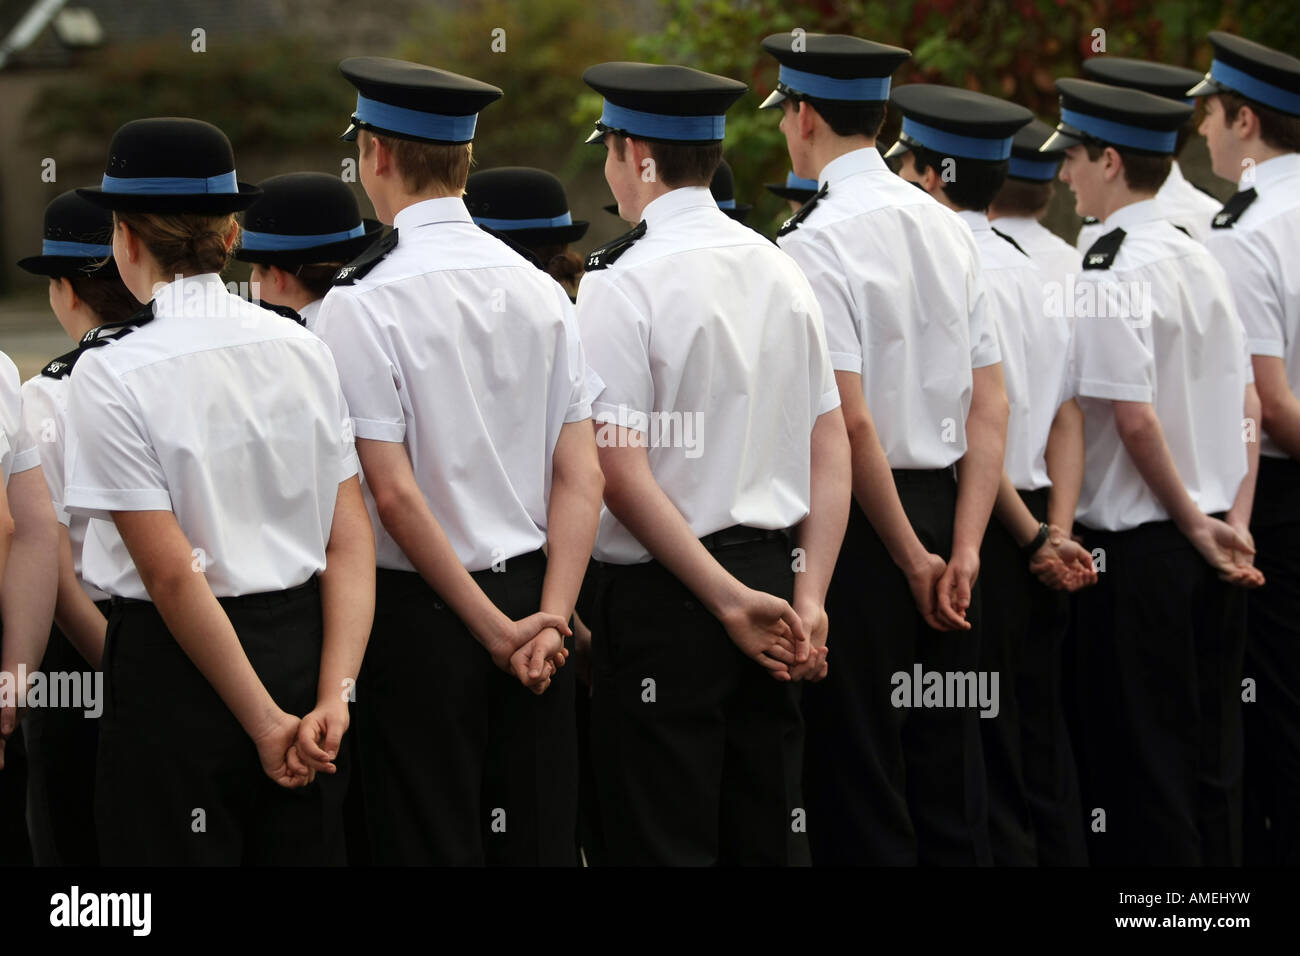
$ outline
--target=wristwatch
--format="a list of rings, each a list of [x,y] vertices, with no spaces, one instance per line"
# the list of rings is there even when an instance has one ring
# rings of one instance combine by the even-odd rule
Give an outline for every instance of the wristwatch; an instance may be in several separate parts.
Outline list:
[[[1032,557],[1050,537],[1050,526],[1045,522],[1040,522],[1037,534],[1028,544],[1022,546],[1021,551],[1027,559]]]

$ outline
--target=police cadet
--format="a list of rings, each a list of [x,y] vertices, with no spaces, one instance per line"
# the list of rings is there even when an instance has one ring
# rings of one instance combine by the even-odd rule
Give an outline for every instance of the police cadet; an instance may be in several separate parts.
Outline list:
[[[341,801],[345,782],[334,765],[348,721],[346,689],[358,672],[372,613],[373,540],[365,517],[347,411],[329,349],[305,328],[229,293],[219,277],[239,233],[233,214],[260,195],[255,187],[237,182],[230,142],[215,126],[193,119],[157,118],[128,122],[113,135],[102,185],[78,194],[114,212],[113,257],[124,284],[145,306],[123,323],[89,331],[75,355],[68,393],[65,509],[116,524],[118,543],[88,531],[83,550],[83,575],[112,596],[103,661],[106,703],[101,721],[95,800],[100,853],[103,864],[342,863]]]
[[[737,202],[734,192],[734,177],[730,167],[725,159],[719,162],[718,167],[710,181],[709,188],[719,208],[730,218],[738,222],[745,223],[752,209],[752,204]],[[608,212],[615,215],[619,214],[618,202],[602,207]]]
[[[377,240],[384,227],[375,220],[362,219],[353,191],[336,176],[313,172],[296,172],[272,177],[257,184],[263,193],[244,214],[240,245],[233,257],[252,264],[251,276],[263,304],[289,308],[299,315],[308,329],[313,331],[320,302],[333,283],[333,277],[341,267]]]
[[[380,219],[395,228],[343,271],[318,313],[317,329],[338,358],[375,521],[379,569],[375,628],[358,690],[365,800],[375,863],[570,864],[575,861],[576,772],[573,669],[557,670],[567,653],[563,640],[594,540],[602,486],[585,383],[585,363],[570,302],[560,286],[508,246],[474,224],[463,200],[477,113],[502,95],[496,87],[432,67],[381,58],[344,59],[340,71],[358,90],[357,109],[343,138],[357,142],[359,177]]]
[[[1188,89],[1202,78],[1196,71],[1185,67],[1114,56],[1099,56],[1083,60],[1084,77],[1097,82],[1140,90],[1189,105],[1195,102],[1187,94]],[[1210,233],[1211,219],[1222,205],[1215,197],[1186,179],[1177,158],[1174,158],[1168,176],[1156,194],[1156,201],[1162,215],[1171,222],[1184,228],[1195,239],[1204,242]],[[1075,240],[1079,252],[1085,252],[1104,232],[1100,222],[1086,221]],[[1178,158],[1195,132],[1195,120],[1190,118],[1179,128],[1173,155]]]
[[[27,434],[40,455],[41,465],[59,526],[56,618],[41,666],[42,672],[83,674],[100,668],[107,624],[108,595],[84,578],[82,554],[89,518],[69,515],[64,506],[64,466],[67,426],[67,392],[71,365],[66,354],[53,360],[22,386],[22,413]],[[30,757],[28,805],[34,862],[38,865],[93,865],[99,860],[92,811],[99,721],[86,716],[94,707],[88,706],[32,709],[26,717],[24,734]],[[111,255],[112,214],[69,190],[46,206],[41,254],[21,259],[17,265],[30,273],[48,278],[49,303],[61,327],[76,342],[99,325],[121,322],[140,309],[140,304],[122,283]],[[99,530],[115,536],[110,523]]]
[[[807,864],[807,813],[801,794],[803,735],[798,681],[825,673],[825,590],[843,534],[850,491],[848,447],[817,303],[798,267],[769,241],[723,214],[708,186],[720,159],[726,109],[746,91],[743,83],[679,66],[607,62],[587,69],[583,80],[604,97],[603,111],[589,142],[606,146],[605,175],[623,217],[637,227],[589,255],[577,311],[591,365],[605,385],[592,405],[607,493],[583,617],[593,632],[593,757],[610,863],[621,864]]]
[[[500,167],[473,173],[468,177],[464,201],[476,223],[520,245],[534,256],[543,269],[563,287],[571,300],[575,299],[583,268],[584,258],[568,248],[586,234],[589,223],[583,220],[573,220],[563,185],[557,177],[543,170],[527,167]]]
[[[791,213],[795,213],[817,192],[818,184],[815,179],[806,179],[796,176],[792,171],[787,173],[785,182],[780,184],[765,184],[766,189],[789,204]]]
[[[777,89],[762,105],[782,108],[781,124],[795,175],[819,180],[818,192],[780,231],[777,242],[804,268],[821,306],[851,443],[856,503],[828,597],[828,612],[839,628],[830,677],[804,694],[809,736],[807,771],[810,837],[818,863],[989,864],[985,781],[977,709],[902,707],[897,674],[910,679],[917,665],[934,672],[974,672],[978,666],[978,593],[979,547],[997,493],[1004,449],[1008,406],[974,238],[955,213],[892,173],[873,144],[884,116],[892,72],[909,56],[908,51],[849,36],[777,34],[762,43],[780,63]]]
[[[1257,563],[1269,585],[1249,595],[1247,675],[1256,682],[1257,699],[1246,708],[1247,859],[1252,863],[1300,865],[1300,716],[1294,704],[1300,683],[1300,478],[1300,271],[1295,262],[1300,236],[1300,60],[1228,33],[1209,34],[1215,55],[1208,76],[1188,94],[1207,98],[1200,131],[1206,136],[1215,174],[1238,183],[1239,190],[1213,219],[1208,247],[1225,269],[1242,322],[1262,408],[1259,475],[1251,531],[1258,550]]]
[[[1192,107],[1144,92],[1077,79],[1059,79],[1062,121],[1044,149],[1067,148],[1060,175],[1076,196],[1076,213],[1098,217],[1107,231],[1084,256],[1076,305],[1074,362],[1077,394],[1085,415],[1085,471],[1077,517],[1085,546],[1106,564],[1097,586],[1078,592],[1075,603],[1081,731],[1081,784],[1093,864],[1227,865],[1240,859],[1239,807],[1241,658],[1244,629],[1244,588],[1263,583],[1246,538],[1258,445],[1244,441],[1242,419],[1257,416],[1258,402],[1249,381],[1243,336],[1224,272],[1201,244],[1164,219],[1155,196],[1170,167],[1172,150]]]

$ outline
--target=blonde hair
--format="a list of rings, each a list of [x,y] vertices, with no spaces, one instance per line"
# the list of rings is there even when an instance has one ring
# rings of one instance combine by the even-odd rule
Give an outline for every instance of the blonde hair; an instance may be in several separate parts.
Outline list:
[[[114,212],[115,225],[124,223],[156,260],[165,275],[194,275],[225,271],[238,240],[226,242],[232,227],[239,228],[233,213],[217,215],[191,214],[167,214]]]
[[[459,195],[464,191],[472,158],[472,143],[458,144],[423,143],[375,133],[363,129],[358,132],[362,154],[367,155],[373,147],[371,140],[379,140],[392,155],[395,167],[407,191],[411,193],[421,193],[433,186],[440,191]]]

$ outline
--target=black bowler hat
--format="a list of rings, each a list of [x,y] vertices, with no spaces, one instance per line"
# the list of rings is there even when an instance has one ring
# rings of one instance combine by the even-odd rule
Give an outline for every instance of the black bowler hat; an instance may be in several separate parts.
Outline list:
[[[1076,78],[1063,78],[1056,81],[1061,107],[1061,119],[1052,135],[1044,144],[1041,151],[1050,152],[1089,142],[1154,155],[1168,155],[1174,153],[1179,129],[1194,113],[1192,106],[1136,89],[1109,85]]]
[[[752,204],[738,202],[735,198],[733,173],[726,161],[722,159],[710,182],[710,190],[720,209],[729,217],[744,225],[752,209]],[[618,203],[603,206],[605,212],[618,215]]]
[[[771,35],[762,40],[762,48],[780,62],[777,87],[760,105],[760,109],[774,108],[791,96],[836,101],[859,102],[883,102],[889,99],[891,74],[912,55],[908,50],[852,36],[792,32]]]
[[[608,131],[653,141],[704,144],[722,142],[725,130],[725,111],[748,90],[745,83],[682,66],[623,62],[607,62],[590,67],[583,73],[583,80],[605,98],[602,114],[586,143],[600,143]]]
[[[214,125],[196,119],[167,117],[130,121],[117,130],[110,145],[107,167],[100,188],[79,188],[78,194],[95,204],[114,211],[143,213],[220,215],[246,209],[261,194],[257,187],[237,181],[231,144],[225,134]]]
[[[79,196],[76,190],[69,190],[48,203],[44,213],[44,224],[41,254],[20,259],[18,266],[30,273],[54,278],[65,277],[79,277],[112,278],[118,275],[111,247],[113,222],[111,213]]]
[[[529,167],[502,167],[475,172],[469,176],[464,201],[476,224],[506,234],[521,245],[566,244],[578,240],[586,233],[589,225],[587,221],[572,221],[564,186],[557,177],[543,170]]]
[[[1187,96],[1187,91],[1201,80],[1201,74],[1189,68],[1167,64],[1115,56],[1096,56],[1083,61],[1082,68],[1086,78],[1110,85],[1132,88],[1191,105],[1194,99]]]
[[[818,179],[806,179],[798,177],[791,170],[783,184],[765,184],[765,188],[770,192],[783,199],[806,203],[818,191]]]
[[[357,105],[349,126],[340,139],[354,141],[358,130],[363,129],[403,139],[440,144],[461,144],[473,141],[478,112],[502,96],[502,91],[495,86],[434,67],[389,58],[367,56],[346,58],[338,66],[343,75],[358,91]]]
[[[286,268],[315,263],[349,261],[362,253],[383,232],[383,225],[375,220],[362,220],[354,193],[336,176],[313,172],[298,172],[272,177],[258,184],[263,194],[245,213],[240,245],[234,257],[243,261]]]
[[[1210,70],[1199,83],[1186,91],[1186,96],[1197,97],[1229,91],[1288,115],[1300,116],[1300,59],[1265,46],[1222,31],[1213,31],[1208,36],[1215,53]]]
[[[894,90],[891,101],[903,115],[900,137],[884,156],[892,159],[917,145],[945,156],[998,163],[1011,157],[1014,134],[1033,120],[1033,114],[1026,108],[976,91],[940,85],[912,84]]]
[[[1037,118],[1017,131],[1013,139],[1007,178],[1030,182],[1047,182],[1055,179],[1065,154],[1063,150],[1042,151],[1041,147],[1053,134],[1053,128]]]

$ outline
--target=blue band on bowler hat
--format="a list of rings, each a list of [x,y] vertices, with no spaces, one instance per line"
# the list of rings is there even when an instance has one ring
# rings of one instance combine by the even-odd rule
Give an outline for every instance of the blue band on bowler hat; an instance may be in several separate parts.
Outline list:
[[[1177,130],[1158,131],[1097,117],[1067,109],[1061,109],[1061,121],[1088,135],[1111,144],[1160,153],[1173,153],[1177,140]]]
[[[853,101],[884,101],[888,99],[891,83],[891,76],[841,79],[803,71],[781,64],[778,73],[778,82],[790,89],[817,98]]]
[[[112,245],[85,243],[69,241],[43,240],[42,245],[42,256],[58,256],[83,258],[112,256]]]
[[[432,113],[387,104],[358,94],[356,110],[354,120],[399,134],[406,134],[424,139],[451,142],[467,142],[473,139],[478,115],[455,116]]]
[[[734,199],[722,200],[717,200],[717,204],[720,209],[736,209],[736,200]]]
[[[815,192],[819,187],[818,181],[814,179],[804,179],[796,176],[793,172],[789,172],[786,177],[785,186],[792,189],[807,189]]]
[[[1300,94],[1291,92],[1266,82],[1237,68],[1216,59],[1211,64],[1210,76],[1213,80],[1250,99],[1293,115],[1300,115]]]
[[[549,218],[544,217],[519,219],[479,217],[473,217],[473,221],[478,225],[494,229],[507,231],[514,230],[557,228],[572,225],[571,213],[567,211],[560,216]]]
[[[956,134],[926,125],[905,116],[902,124],[902,134],[926,148],[945,155],[978,160],[1003,160],[1010,156],[1013,137],[993,139]]]
[[[719,141],[724,138],[725,115],[685,116],[651,113],[623,107],[605,100],[600,123],[607,127],[650,138],[678,141]]]
[[[212,194],[238,194],[237,174],[233,171],[206,178],[176,177],[148,177],[128,178],[103,175],[101,189],[104,193],[124,194],[179,195]]]
[[[1012,155],[1009,164],[1008,175],[1015,178],[1034,180],[1048,181],[1055,178],[1059,165],[1059,161],[1051,160],[1027,160]]]
[[[293,235],[243,230],[241,234],[241,247],[249,251],[290,251],[315,247],[360,237],[365,234],[365,224],[359,224],[351,229],[326,234],[304,235]]]

